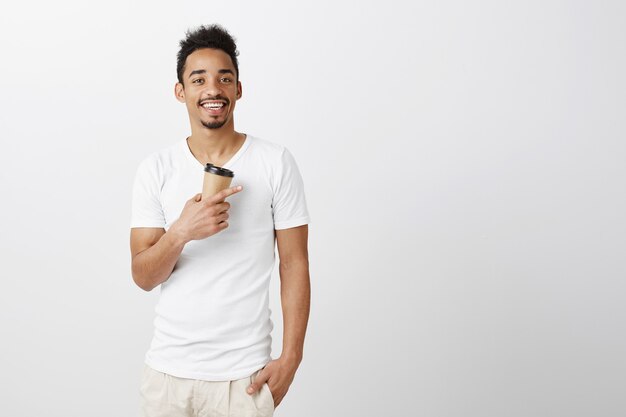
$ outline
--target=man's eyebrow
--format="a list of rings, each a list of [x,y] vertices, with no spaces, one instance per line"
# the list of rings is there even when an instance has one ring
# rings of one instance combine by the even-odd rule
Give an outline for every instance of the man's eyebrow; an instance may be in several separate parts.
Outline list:
[[[190,73],[188,77],[189,78],[190,78],[194,75],[207,73],[206,72],[206,70],[202,69],[198,69],[200,70],[195,70]]]
[[[191,78],[193,75],[204,74],[206,73],[206,70],[202,69],[192,71],[189,75],[188,78]],[[220,74],[230,74],[234,75],[234,72],[230,69],[222,69],[218,70],[219,75]]]

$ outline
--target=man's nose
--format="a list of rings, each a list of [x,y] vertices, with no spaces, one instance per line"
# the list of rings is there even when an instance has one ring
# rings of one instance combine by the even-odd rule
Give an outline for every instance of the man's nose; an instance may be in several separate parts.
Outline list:
[[[217,80],[213,80],[209,79],[205,84],[205,88],[203,90],[204,93],[210,95],[214,96],[218,95],[221,91],[219,83]]]

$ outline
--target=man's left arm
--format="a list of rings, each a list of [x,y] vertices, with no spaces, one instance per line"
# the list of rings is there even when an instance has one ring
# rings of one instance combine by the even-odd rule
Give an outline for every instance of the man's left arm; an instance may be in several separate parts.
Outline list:
[[[274,399],[275,407],[279,405],[286,394],[294,378],[298,367],[303,357],[303,349],[310,308],[310,285],[308,255],[308,225],[281,230],[275,230],[280,261],[279,266],[281,285],[281,301],[283,316],[283,347],[281,356],[267,364],[248,389],[249,394],[256,392],[267,382]]]

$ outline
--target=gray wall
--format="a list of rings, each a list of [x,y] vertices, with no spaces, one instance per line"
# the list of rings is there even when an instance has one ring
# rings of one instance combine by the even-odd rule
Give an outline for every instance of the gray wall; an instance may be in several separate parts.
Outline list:
[[[157,290],[147,294],[134,285],[130,276],[129,225],[131,184],[138,162],[148,154],[188,135],[187,110],[173,98],[177,44],[188,27],[219,21],[239,39],[243,93],[235,114],[237,129],[286,145],[297,159],[304,177],[312,219],[310,244],[313,302],[303,364],[276,416],[417,416],[440,417],[617,416],[626,415],[625,294],[626,63],[624,52],[626,9],[625,2],[508,1],[366,2],[187,2],[165,6],[147,2],[33,2],[0,6],[0,36],[4,60],[0,70],[0,183],[2,194],[0,324],[3,383],[0,407],[4,416],[138,416],[138,387],[144,354],[149,345]],[[271,286],[274,321],[274,357],[280,356],[281,322],[277,275]]]

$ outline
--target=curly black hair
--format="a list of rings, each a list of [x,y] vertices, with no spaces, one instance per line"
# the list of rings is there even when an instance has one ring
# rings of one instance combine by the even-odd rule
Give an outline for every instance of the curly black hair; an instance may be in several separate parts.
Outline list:
[[[239,55],[234,38],[220,25],[215,24],[208,26],[201,26],[192,31],[191,29],[186,32],[186,38],[180,41],[180,49],[177,55],[177,75],[179,83],[183,83],[183,75],[185,68],[186,59],[190,54],[199,49],[208,48],[221,50],[229,55],[234,65],[237,79],[239,79],[239,72],[237,56]]]

